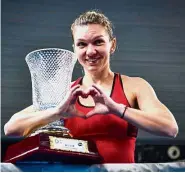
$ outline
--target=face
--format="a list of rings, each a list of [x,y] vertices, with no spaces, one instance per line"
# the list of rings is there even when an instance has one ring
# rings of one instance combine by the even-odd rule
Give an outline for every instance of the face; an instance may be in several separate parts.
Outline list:
[[[102,26],[98,24],[88,24],[90,25],[79,26],[75,26],[73,33],[74,43],[74,50],[75,54],[77,57],[79,62],[83,67],[85,71],[92,72],[100,72],[103,70],[109,69],[109,64],[110,54],[114,52],[116,47],[114,38],[111,42],[109,36],[105,28]]]

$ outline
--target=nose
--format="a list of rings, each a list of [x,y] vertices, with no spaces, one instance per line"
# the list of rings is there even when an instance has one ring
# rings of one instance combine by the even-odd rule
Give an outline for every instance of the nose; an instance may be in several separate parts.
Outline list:
[[[87,56],[92,56],[92,55],[96,54],[96,48],[92,45],[88,45],[86,52]]]

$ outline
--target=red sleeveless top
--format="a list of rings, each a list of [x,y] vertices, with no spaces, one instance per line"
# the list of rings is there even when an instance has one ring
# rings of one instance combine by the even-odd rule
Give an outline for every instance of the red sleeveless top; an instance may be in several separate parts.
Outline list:
[[[75,117],[65,120],[64,123],[65,127],[68,128],[73,136],[79,138],[89,140],[87,139],[94,141],[97,147],[99,153],[103,159],[103,163],[133,163],[134,161],[135,145],[137,134],[138,129],[134,126],[123,119],[117,116],[112,114],[104,115],[98,114],[86,119],[79,117]],[[121,103],[129,107],[130,107],[129,103],[125,95],[120,74],[115,73],[113,83],[111,94],[111,98],[117,103]],[[75,104],[76,108],[80,111],[86,113],[93,109],[93,107],[87,107],[83,105],[77,100]],[[83,78],[79,78],[74,82],[73,86],[82,83]]]

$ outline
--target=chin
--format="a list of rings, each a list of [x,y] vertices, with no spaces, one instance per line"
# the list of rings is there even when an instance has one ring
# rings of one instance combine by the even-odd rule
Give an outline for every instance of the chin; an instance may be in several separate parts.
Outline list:
[[[94,67],[89,67],[85,69],[89,72],[94,72],[92,73],[97,72],[98,72],[100,68],[96,67],[98,66],[92,66]]]

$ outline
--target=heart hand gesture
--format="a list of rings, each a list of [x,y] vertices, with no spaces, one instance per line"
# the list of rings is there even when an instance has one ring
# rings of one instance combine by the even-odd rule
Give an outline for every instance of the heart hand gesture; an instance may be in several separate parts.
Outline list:
[[[62,118],[68,118],[76,116],[79,116],[83,118],[87,118],[92,116],[96,114],[110,114],[115,113],[113,114],[118,114],[120,113],[118,109],[122,108],[124,105],[119,104],[114,101],[101,90],[97,85],[93,84],[86,92],[81,89],[79,84],[71,88],[62,102],[56,107],[58,116],[59,115],[61,115]],[[87,113],[87,115],[85,115],[81,112],[78,111],[75,107],[75,103],[77,98],[80,96],[84,98],[86,98],[90,95],[93,99],[95,103],[95,105],[94,109]]]

